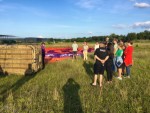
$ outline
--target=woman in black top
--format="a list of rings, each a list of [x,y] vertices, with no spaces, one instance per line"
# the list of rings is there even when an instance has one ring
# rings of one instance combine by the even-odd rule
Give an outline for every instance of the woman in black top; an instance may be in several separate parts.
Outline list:
[[[107,52],[109,56],[108,61],[107,59],[105,66],[106,64],[106,66],[107,77],[108,83],[112,82],[113,70],[113,61],[114,55],[113,50],[114,52],[113,44],[112,43],[108,43],[107,46],[106,50],[107,48]]]

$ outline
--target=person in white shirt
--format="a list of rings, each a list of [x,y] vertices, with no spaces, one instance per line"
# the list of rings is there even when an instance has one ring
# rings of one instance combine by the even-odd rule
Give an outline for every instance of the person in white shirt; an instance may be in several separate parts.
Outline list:
[[[98,50],[99,46],[99,42],[96,42],[95,47],[94,45],[94,50],[95,52],[97,48]],[[94,56],[94,61],[96,61],[95,57]]]
[[[73,55],[73,59],[76,59],[78,49],[78,45],[75,40],[73,44],[72,43]]]
[[[94,47],[95,52],[98,47],[99,49],[99,43],[97,41]]]
[[[84,60],[87,60],[89,58],[87,57],[88,51],[88,47],[87,42],[84,42],[83,47],[83,54]]]

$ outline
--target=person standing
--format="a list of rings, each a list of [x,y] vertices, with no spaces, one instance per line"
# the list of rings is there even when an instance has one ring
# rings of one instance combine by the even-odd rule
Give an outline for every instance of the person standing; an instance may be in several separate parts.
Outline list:
[[[128,44],[123,42],[123,41],[121,41],[118,43],[123,45],[123,53],[122,58],[123,60],[124,61],[124,52],[126,48],[126,44]],[[122,71],[122,74],[124,77],[125,73],[125,64],[123,61]]]
[[[112,66],[113,68],[113,61],[114,55],[113,50],[114,52],[113,48],[114,50],[113,45],[112,43],[108,43],[107,46],[106,50],[107,48],[107,52],[109,56],[108,60],[106,62],[106,66],[107,78],[107,82],[110,83],[112,82],[113,70]]]
[[[94,51],[97,51],[95,50],[99,48],[99,43],[97,41],[94,47]]]
[[[116,77],[120,80],[122,80],[122,75],[123,61],[122,57],[123,53],[123,45],[121,43],[118,47],[118,49],[115,55],[116,57],[116,62],[115,63],[117,67],[118,71],[118,77]]]
[[[99,46],[99,42],[96,42],[95,46],[94,44],[94,50],[95,52],[97,48],[98,50]],[[96,61],[95,57],[94,56],[94,61]]]
[[[78,45],[75,40],[73,44],[72,43],[73,55],[73,59],[76,59],[78,49]]]
[[[89,58],[87,57],[88,51],[88,47],[87,42],[84,42],[83,49],[83,53],[84,61],[85,61]]]
[[[132,45],[133,43],[130,41],[128,41],[127,44],[127,46],[124,52],[124,61],[126,68],[127,77],[130,78],[130,69],[133,64],[133,58],[132,57],[134,49]]]
[[[45,67],[45,43],[43,41],[41,45],[42,57],[42,67],[43,65],[42,69],[46,68]]]
[[[118,41],[115,37],[113,41],[114,45],[114,54],[115,55],[118,49]],[[116,61],[116,57],[114,56],[113,63],[113,71],[116,72],[117,72],[117,68],[115,63]]]
[[[105,44],[106,42],[106,46],[107,48],[107,44],[109,43],[109,37],[106,37],[105,42],[106,40]]]
[[[94,86],[96,86],[97,82],[98,73],[100,75],[99,82],[99,86],[102,87],[102,81],[104,73],[105,67],[105,63],[109,56],[108,55],[106,50],[105,45],[104,43],[100,43],[100,48],[96,49],[96,50],[94,54],[94,56],[96,60],[94,66],[94,82],[91,84]]]

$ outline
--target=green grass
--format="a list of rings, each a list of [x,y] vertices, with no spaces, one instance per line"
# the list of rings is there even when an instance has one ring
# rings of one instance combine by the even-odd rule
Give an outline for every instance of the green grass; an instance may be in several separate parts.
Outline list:
[[[46,68],[33,76],[18,76],[14,75],[8,76],[0,76],[0,113],[150,113],[150,63],[149,65],[150,59],[149,60],[150,52],[150,43],[148,44],[138,43],[137,47],[135,43],[134,61],[134,65],[132,68],[132,74],[131,79],[124,78],[122,81],[116,80],[118,79],[113,78],[113,84],[107,84],[104,78],[103,84],[103,88],[101,89],[98,87],[93,87],[89,84],[93,81],[93,66],[94,62],[92,54],[89,54],[89,59],[87,62],[83,62],[82,58],[78,57],[77,61],[72,61],[72,59],[67,60],[46,65]],[[106,79],[106,73],[104,77]]]

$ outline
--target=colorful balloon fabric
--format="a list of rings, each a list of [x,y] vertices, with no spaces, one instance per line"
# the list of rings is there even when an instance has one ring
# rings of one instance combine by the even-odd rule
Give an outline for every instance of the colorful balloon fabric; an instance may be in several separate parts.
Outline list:
[[[46,52],[45,57],[46,62],[52,62],[61,61],[72,57],[73,55],[72,48],[45,48]],[[83,54],[83,49],[81,48],[79,48],[77,54],[77,56],[82,56]],[[92,52],[95,50],[93,48],[89,48],[88,51],[88,52]]]

